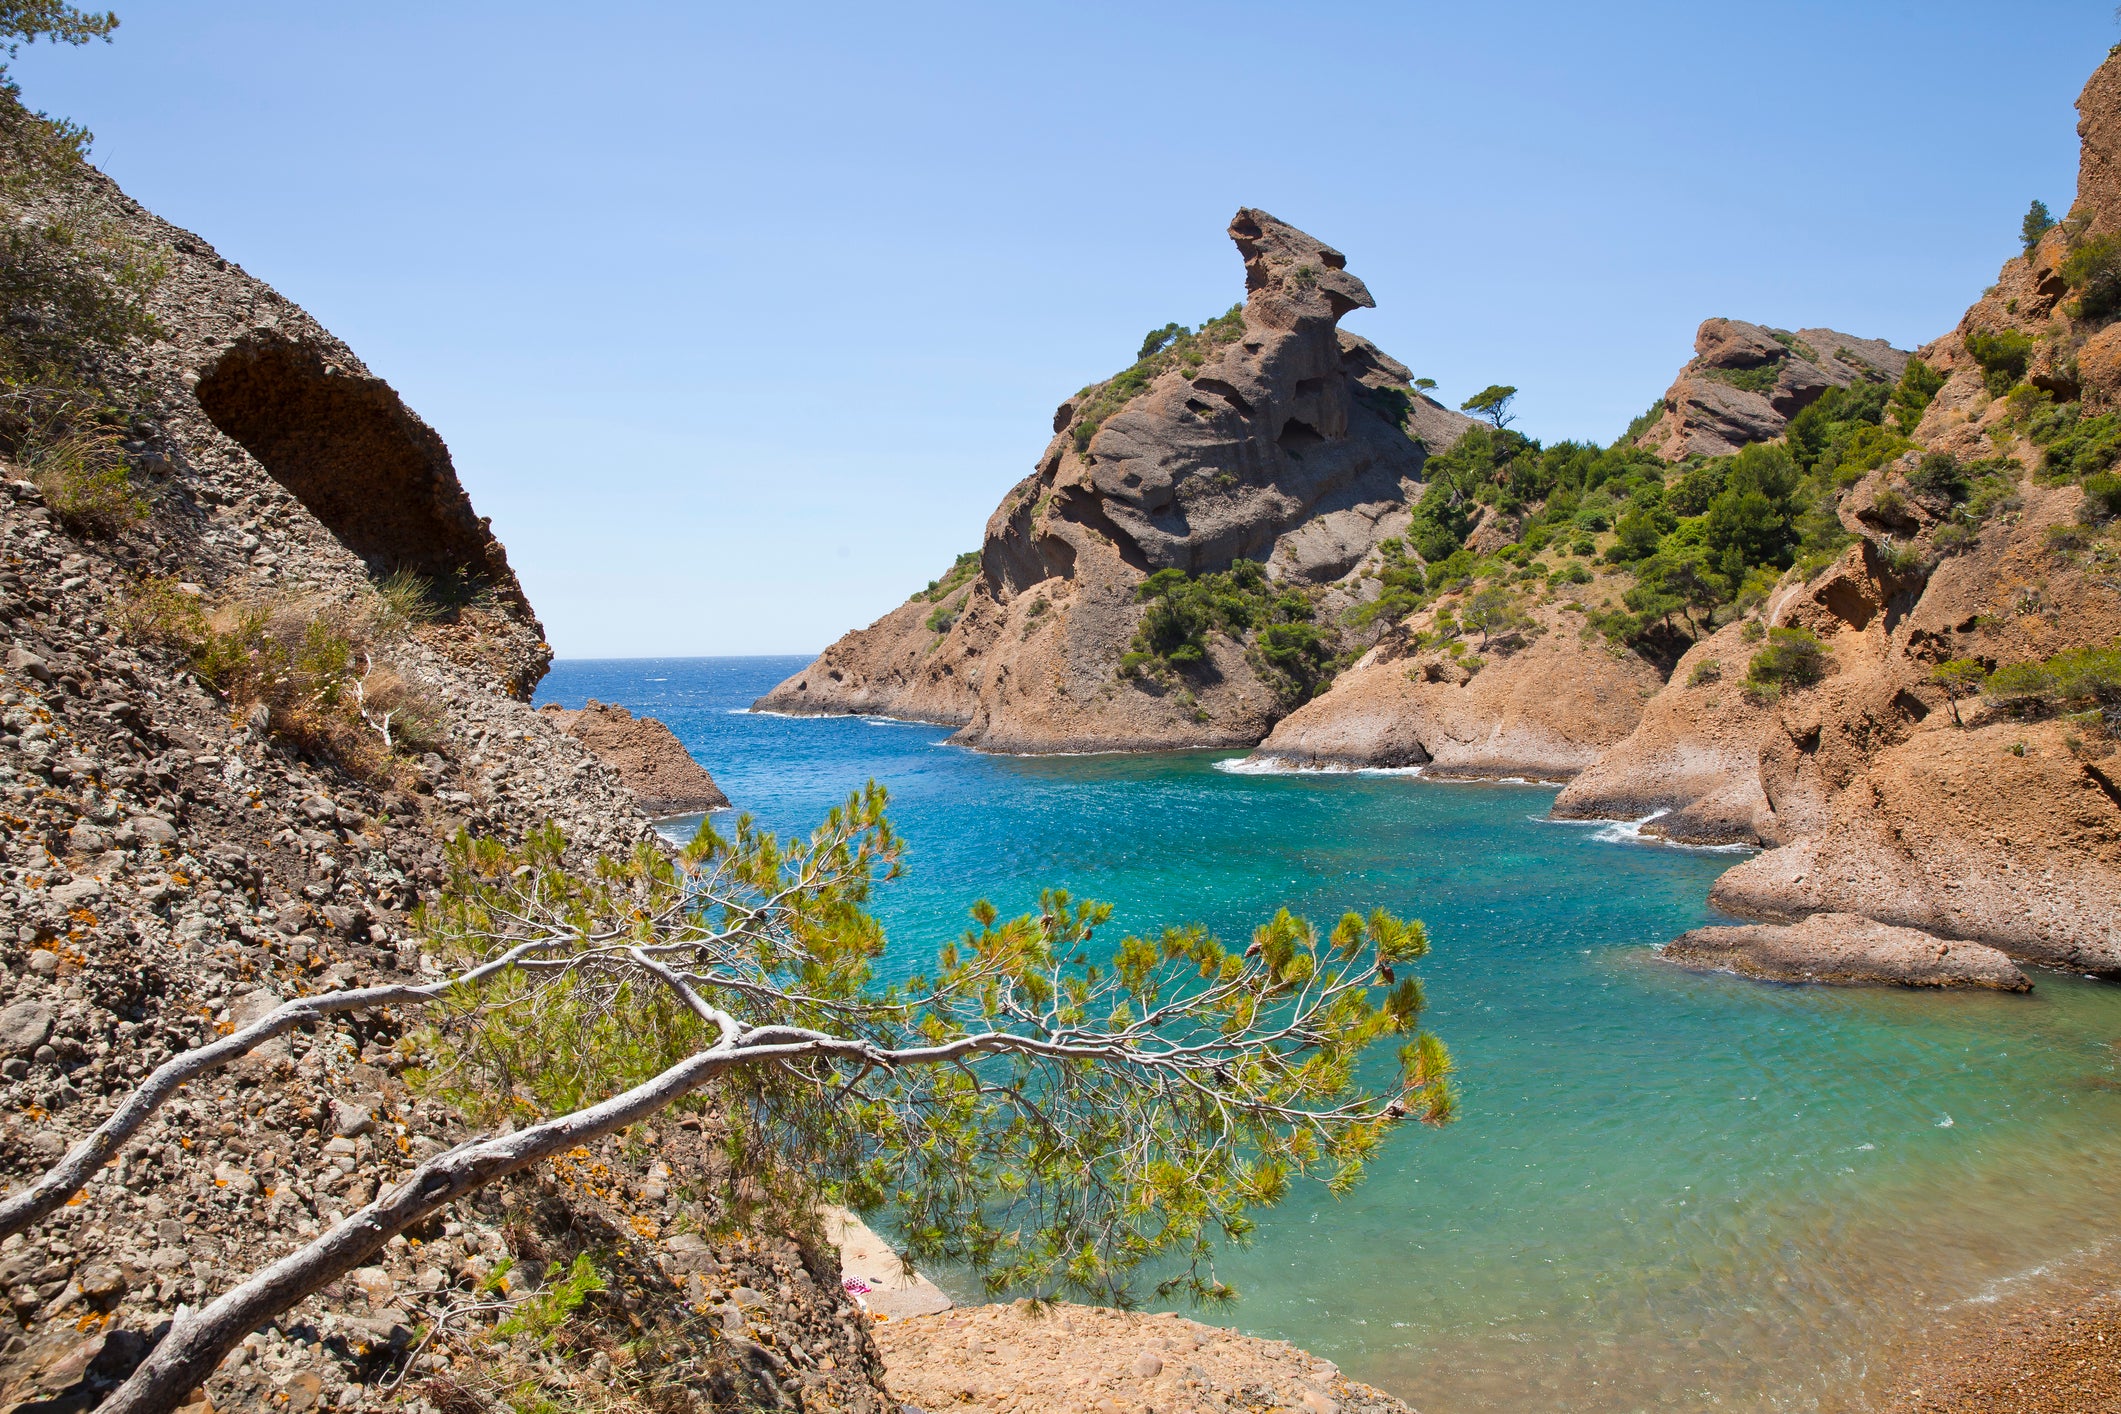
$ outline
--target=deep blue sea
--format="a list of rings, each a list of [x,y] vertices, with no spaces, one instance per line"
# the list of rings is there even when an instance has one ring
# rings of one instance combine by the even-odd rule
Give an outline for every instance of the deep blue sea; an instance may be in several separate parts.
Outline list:
[[[2042,972],[2030,997],[1795,988],[1683,972],[1652,960],[1651,946],[1713,918],[1706,889],[1738,856],[1645,844],[1623,829],[1545,822],[1551,789],[1431,782],[1403,775],[1255,775],[1223,770],[1235,753],[1008,758],[947,746],[947,729],[864,719],[790,719],[742,711],[803,658],[559,662],[537,697],[575,707],[591,696],[663,719],[740,807],[774,830],[804,830],[868,778],[886,784],[909,855],[904,878],[880,891],[877,909],[907,970],[960,930],[976,897],[1021,912],[1047,883],[1113,902],[1130,929],[1197,920],[1238,939],[1282,904],[1322,920],[1377,904],[1426,921],[1434,949],[1422,967],[1436,1029],[1461,1067],[1463,1117],[1445,1130],[1401,1132],[1350,1198],[1305,1189],[1263,1219],[1256,1244],[1220,1264],[1245,1299],[1209,1319],[1299,1343],[1434,1414],[1474,1410],[1863,1409],[1886,1361],[1938,1314],[2001,1294],[2043,1266],[2081,1255],[2113,1233],[2121,1184],[2121,988]]]

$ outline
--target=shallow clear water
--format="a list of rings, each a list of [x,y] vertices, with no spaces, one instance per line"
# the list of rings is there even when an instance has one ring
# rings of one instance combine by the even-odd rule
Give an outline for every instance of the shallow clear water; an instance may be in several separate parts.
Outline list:
[[[1351,1198],[1302,1192],[1264,1219],[1256,1245],[1222,1264],[1246,1299],[1217,1320],[1298,1343],[1435,1414],[1491,1409],[1861,1409],[1884,1360],[1933,1318],[2108,1237],[2121,1186],[2121,988],[2040,972],[2031,997],[1781,987],[1682,972],[1650,959],[1648,947],[1715,917],[1703,898],[1733,856],[1630,843],[1616,831],[1541,821],[1552,790],[1387,777],[1247,775],[1215,769],[1230,753],[1016,759],[944,747],[944,729],[855,719],[799,720],[735,713],[803,660],[725,659],[557,663],[539,701],[611,700],[664,719],[737,802],[775,829],[804,829],[868,777],[887,784],[910,857],[904,880],[882,891],[877,909],[907,965],[959,930],[974,897],[1022,910],[1046,882],[1115,902],[1127,927],[1198,919],[1236,938],[1282,903],[1321,919],[1377,903],[1426,920],[1435,949],[1422,968],[1437,1029],[1461,1065],[1463,1118],[1447,1130],[1403,1132]]]

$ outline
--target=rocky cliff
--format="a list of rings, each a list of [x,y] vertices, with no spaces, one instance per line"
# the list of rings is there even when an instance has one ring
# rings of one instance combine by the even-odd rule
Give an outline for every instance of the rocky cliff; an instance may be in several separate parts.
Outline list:
[[[1704,320],[1695,339],[1695,357],[1685,365],[1663,398],[1661,416],[1637,440],[1667,460],[1728,455],[1747,445],[1781,437],[1790,419],[1817,400],[1828,389],[1867,382],[1894,383],[1902,377],[1909,355],[1879,340],[1861,338],[1826,329],[1786,331],[1724,318]]]
[[[2079,98],[2084,155],[2077,200],[2067,219],[2011,261],[1953,331],[1918,352],[1943,380],[1911,431],[1912,447],[1862,475],[1836,509],[1856,544],[1818,575],[1787,574],[1752,621],[1734,623],[1691,648],[1638,727],[1561,793],[1555,812],[1576,817],[1659,815],[1645,829],[1687,841],[1743,841],[1773,847],[1723,876],[1711,898],[1731,911],[1779,921],[1833,911],[1992,945],[2018,959],[2121,976],[2121,757],[2114,740],[2121,721],[2120,487],[2109,470],[2121,453],[2121,370],[2105,351],[2121,340],[2121,191],[2112,179],[2121,145],[2121,59],[2108,59]],[[1801,629],[1824,652],[1818,680],[1752,691],[1733,670],[1760,651],[1762,634]],[[1968,699],[1967,675],[1993,674],[1979,697]],[[1952,689],[1943,664],[1959,665],[1962,685]]]
[[[1615,651],[1594,634],[1587,643],[1582,611],[1551,602],[1533,609],[1527,623],[1490,644],[1486,653],[1452,653],[1429,642],[1439,610],[1433,608],[1411,618],[1339,677],[1330,690],[1281,721],[1253,754],[1254,761],[1317,768],[1425,766],[1430,776],[1567,780],[1632,729],[1663,680],[1655,666],[1635,652]]]
[[[1243,209],[1229,227],[1245,266],[1244,305],[1198,328],[1152,336],[1134,367],[1063,402],[1036,470],[1009,492],[988,522],[976,576],[933,599],[919,597],[842,641],[760,701],[759,709],[799,713],[871,712],[957,724],[959,742],[992,750],[1039,751],[1253,745],[1306,694],[1258,652],[1257,636],[1228,626],[1205,635],[1193,655],[1125,669],[1147,609],[1139,590],[1159,570],[1199,577],[1248,559],[1297,598],[1279,612],[1318,627],[1329,649],[1341,647],[1340,613],[1359,599],[1358,568],[1379,542],[1406,528],[1428,455],[1449,446],[1470,423],[1412,389],[1410,371],[1338,324],[1345,313],[1374,303],[1339,252],[1261,211]]]
[[[551,819],[582,849],[625,851],[654,837],[619,772],[524,700],[550,656],[500,545],[464,496],[441,440],[340,343],[291,303],[46,143],[47,169],[0,173],[9,256],[0,290],[0,961],[0,1177],[14,1189],[84,1135],[152,1065],[299,994],[423,976],[408,910],[433,892],[455,832],[512,837]],[[718,1135],[678,1118],[580,1156],[594,1183],[562,1164],[496,1187],[254,1333],[206,1384],[201,1408],[298,1411],[382,1403],[390,1380],[413,1409],[479,1409],[498,1395],[640,1407],[892,1407],[867,1329],[841,1292],[830,1250],[799,1225],[725,1212],[712,1242],[676,1226],[700,1219],[699,1193],[732,1191]],[[417,1163],[466,1137],[462,1120],[409,1086],[397,1020],[376,1014],[292,1034],[230,1070],[195,1080],[75,1202],[0,1247],[0,1394],[10,1407],[89,1408],[130,1371],[171,1318],[336,1222]],[[501,1354],[442,1321],[506,1261],[533,1275],[593,1250],[610,1286],[577,1326],[588,1342],[657,1352],[621,1370],[556,1345]],[[0,125],[17,156],[47,131],[0,95]]]

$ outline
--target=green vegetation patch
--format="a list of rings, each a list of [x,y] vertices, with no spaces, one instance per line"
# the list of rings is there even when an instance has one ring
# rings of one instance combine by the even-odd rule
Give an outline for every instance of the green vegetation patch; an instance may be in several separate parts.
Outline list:
[[[1176,568],[1157,571],[1137,586],[1137,599],[1149,605],[1118,668],[1123,677],[1195,672],[1208,663],[1208,638],[1216,632],[1246,645],[1256,668],[1285,696],[1305,702],[1325,687],[1341,666],[1336,636],[1314,623],[1315,606],[1301,590],[1271,583],[1258,563],[1240,558],[1227,570],[1194,576]]]
[[[1977,329],[1969,331],[1965,338],[1967,351],[1983,369],[1985,386],[1992,396],[2003,396],[2024,379],[2034,346],[2034,339],[2018,330],[1986,331]]]
[[[981,564],[981,552],[976,550],[961,553],[956,557],[948,571],[939,579],[931,580],[925,588],[911,596],[915,600],[938,602],[948,598],[980,572]]]
[[[1765,644],[1750,660],[1745,681],[1746,690],[1755,697],[1771,700],[1787,689],[1804,688],[1815,684],[1825,676],[1827,660],[1824,646],[1810,630],[1799,627],[1775,627],[1767,631]]]
[[[1779,378],[1780,362],[1770,362],[1751,368],[1739,369],[1717,368],[1702,370],[1702,376],[1746,392],[1764,394],[1772,390]]]

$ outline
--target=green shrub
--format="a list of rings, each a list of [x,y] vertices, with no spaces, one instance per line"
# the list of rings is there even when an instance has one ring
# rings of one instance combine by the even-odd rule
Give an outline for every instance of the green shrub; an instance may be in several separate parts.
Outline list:
[[[407,626],[403,606],[383,596],[253,598],[209,606],[167,578],[149,578],[130,587],[114,615],[124,636],[184,654],[193,672],[240,713],[263,705],[271,735],[299,750],[370,780],[394,779],[409,774],[409,760],[448,743],[441,709],[382,658],[382,649]]]
[[[1721,666],[1718,660],[1712,658],[1703,660],[1694,667],[1690,673],[1687,682],[1688,687],[1698,687],[1719,682],[1722,676]]]
[[[2121,310],[2121,240],[2109,235],[2081,242],[2061,263],[2059,274],[2078,297],[2065,308],[2072,317],[2093,322],[2106,320]]]
[[[958,554],[944,577],[929,582],[925,589],[916,594],[914,598],[935,602],[945,599],[980,572],[982,554],[978,551],[969,551]]]
[[[1730,369],[1720,368],[1704,370],[1703,376],[1741,390],[1763,395],[1772,390],[1776,383],[1780,372],[1780,361],[1776,360],[1752,368],[1742,369]]]
[[[551,1345],[559,1331],[592,1295],[609,1289],[589,1252],[579,1253],[569,1268],[553,1261],[545,1272],[546,1287],[518,1303],[507,1317],[495,1325],[492,1335],[499,1340],[525,1334],[542,1347]]]
[[[2020,663],[2000,667],[1988,676],[1982,685],[1982,694],[1999,710],[2016,715],[2028,715],[2052,706],[2057,701],[2059,684],[2055,673],[2041,663]]]
[[[2017,716],[2035,716],[2065,708],[2101,712],[2109,724],[2121,726],[2121,639],[2106,647],[2070,650],[2041,661],[2000,666],[1979,685],[1983,696],[1998,710]]]
[[[1894,420],[1901,432],[1912,434],[1926,410],[1946,380],[1943,374],[1935,370],[1919,358],[1911,357],[1891,395],[1890,401]]]
[[[2043,446],[2042,472],[2054,480],[2080,480],[2113,467],[2121,457],[2121,415],[2106,413],[2088,418],[2081,416],[2078,404],[2070,403],[2057,410],[2054,416],[2028,430],[2033,440]]]
[[[1303,593],[1273,585],[1257,562],[1240,559],[1229,570],[1192,577],[1177,569],[1159,570],[1137,586],[1137,600],[1148,605],[1119,668],[1124,677],[1159,668],[1188,670],[1208,661],[1208,636],[1218,632],[1241,642],[1254,630],[1260,631],[1252,643],[1254,662],[1287,693],[1306,699],[1331,678],[1338,664],[1330,637],[1311,623],[1315,609]]]
[[[1766,631],[1766,645],[1751,658],[1745,682],[1746,688],[1757,696],[1773,698],[1786,688],[1804,688],[1817,683],[1825,676],[1826,658],[1824,646],[1810,630],[1796,627],[1777,627]]]
[[[2103,472],[2086,477],[2083,483],[2084,496],[2083,513],[2090,522],[2098,523],[2121,515],[2121,477]]]
[[[1865,473],[1898,457],[1914,445],[1906,437],[1878,425],[1865,425],[1855,428],[1837,440],[1836,447],[1822,463],[1840,485],[1851,485]]]
[[[1948,453],[1932,452],[1923,456],[1916,467],[1906,478],[1911,487],[1923,494],[1942,498],[1953,504],[1964,502],[1972,492],[1971,480],[1956,458]]]
[[[1919,546],[1912,541],[1897,541],[1889,538],[1880,542],[1878,546],[1878,557],[1880,565],[1888,574],[1898,577],[1906,577],[1919,574],[1926,568],[1923,554]]]
[[[1257,660],[1279,683],[1285,694],[1307,702],[1333,675],[1336,653],[1335,644],[1315,624],[1303,621],[1270,623],[1259,631],[1254,647]]]
[[[943,604],[938,604],[927,615],[924,622],[927,629],[938,634],[947,633],[953,626],[958,616],[955,610]]]
[[[2002,396],[2023,379],[2034,347],[2034,340],[2018,330],[1991,331],[1969,330],[1965,338],[1967,351],[1983,369],[1985,385],[1992,396]]]
[[[2041,239],[2056,223],[2045,203],[2037,198],[2032,201],[2026,214],[2022,219],[2020,234],[2024,255],[2029,258]]]

